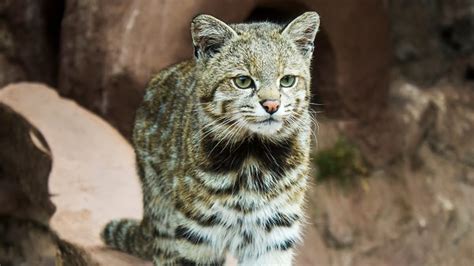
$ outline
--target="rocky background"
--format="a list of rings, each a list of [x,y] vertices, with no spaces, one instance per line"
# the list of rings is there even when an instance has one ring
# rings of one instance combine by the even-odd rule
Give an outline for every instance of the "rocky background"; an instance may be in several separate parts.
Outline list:
[[[272,0],[123,1],[95,0],[1,0],[0,5],[0,89],[0,133],[0,265],[19,264],[51,265],[53,261],[67,265],[144,265],[148,263],[102,247],[97,235],[101,226],[109,219],[123,216],[140,217],[140,190],[134,169],[133,151],[128,142],[133,124],[134,113],[149,79],[162,68],[192,56],[192,49],[189,31],[190,20],[198,13],[209,13],[229,22],[268,20],[284,23],[306,10],[318,10],[322,19],[322,27],[316,39],[313,73],[313,100],[319,123],[315,128],[314,170],[313,185],[308,196],[308,220],[304,242],[299,249],[297,265],[462,265],[474,265],[474,118],[474,1],[470,0],[304,0],[294,1]]]

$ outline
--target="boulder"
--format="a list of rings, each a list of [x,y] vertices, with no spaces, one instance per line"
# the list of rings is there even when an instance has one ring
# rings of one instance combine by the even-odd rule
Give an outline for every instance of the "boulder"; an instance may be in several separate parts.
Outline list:
[[[51,201],[48,186],[48,181],[52,163],[51,152],[47,143],[40,131],[19,114],[1,102],[0,105],[0,158],[0,264],[7,265],[74,265],[81,266],[96,265],[90,257],[80,248],[61,239],[49,226],[50,217],[54,213],[55,207]]]
[[[52,160],[50,150],[46,141],[41,133],[23,117],[4,104],[0,103],[0,150],[0,216],[11,215],[19,218],[36,220],[41,223],[47,224],[51,215],[55,212],[55,208],[50,199],[50,195],[48,189],[48,180],[52,165]]]
[[[71,101],[59,97],[56,91],[43,85],[28,83],[20,83],[5,87],[0,92],[0,102],[9,106],[33,123],[43,134],[45,138],[36,137],[39,144],[48,142],[49,148],[43,148],[52,155],[54,161],[49,179],[49,191],[52,195],[51,199],[56,207],[56,211],[50,220],[50,226],[63,239],[84,249],[101,265],[147,265],[145,262],[131,256],[107,249],[102,244],[99,237],[100,231],[109,220],[122,217],[140,218],[142,213],[140,186],[134,167],[134,155],[133,150],[127,142],[117,131],[95,115],[87,111]],[[36,184],[38,190],[48,184],[43,182],[41,186]],[[28,171],[29,167],[23,167],[24,171]],[[28,165],[23,160],[22,165]],[[47,176],[37,180],[44,180]]]

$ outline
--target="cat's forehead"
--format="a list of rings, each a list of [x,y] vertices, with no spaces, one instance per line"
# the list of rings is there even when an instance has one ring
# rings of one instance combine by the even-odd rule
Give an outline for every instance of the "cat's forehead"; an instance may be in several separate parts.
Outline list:
[[[267,22],[254,22],[254,23],[232,24],[229,26],[232,28],[240,35],[241,34],[263,34],[267,35],[268,34],[279,33],[283,29],[283,25]]]
[[[238,54],[238,59],[242,65],[253,74],[265,73],[267,75],[272,73],[276,75],[280,72],[282,72],[284,68],[289,67],[295,63],[295,58],[290,55],[295,52],[289,45],[289,42],[281,36],[281,32],[283,26],[276,24],[263,22],[265,23],[237,24],[230,26],[238,33],[239,37],[233,45],[235,45],[231,51]]]

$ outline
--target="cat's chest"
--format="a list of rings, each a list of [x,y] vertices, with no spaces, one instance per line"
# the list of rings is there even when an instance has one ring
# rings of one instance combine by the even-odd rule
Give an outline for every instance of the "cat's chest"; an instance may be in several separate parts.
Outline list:
[[[215,234],[216,243],[220,243],[235,253],[237,253],[243,250],[248,250],[245,252],[262,252],[266,247],[271,246],[275,239],[283,239],[288,235],[292,235],[299,225],[302,215],[301,202],[289,202],[286,194],[266,202],[259,208],[251,212],[242,212],[219,203],[215,205],[211,210],[220,217],[221,226],[216,228],[222,229],[219,234]]]
[[[260,169],[257,164],[244,163],[245,166],[253,165],[249,167],[241,167],[240,172],[216,175],[210,175],[204,172],[197,172],[194,178],[190,177],[184,180],[191,183],[199,180],[189,192],[196,192],[192,198],[196,198],[191,204],[194,212],[199,212],[198,216],[192,216],[196,223],[196,230],[203,239],[207,239],[214,246],[232,251],[236,253],[246,250],[246,252],[264,252],[268,247],[272,247],[278,241],[285,241],[287,235],[290,236],[295,234],[300,218],[303,217],[301,208],[304,192],[306,186],[305,165],[301,164],[285,171],[280,176],[276,177],[271,172]],[[205,199],[205,205],[200,199]]]

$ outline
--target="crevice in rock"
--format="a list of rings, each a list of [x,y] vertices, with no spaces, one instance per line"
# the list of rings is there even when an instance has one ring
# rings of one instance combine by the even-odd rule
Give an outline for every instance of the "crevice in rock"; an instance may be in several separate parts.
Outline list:
[[[465,70],[464,77],[465,80],[468,81],[473,82],[474,80],[474,66],[470,65],[468,65]]]
[[[53,86],[57,86],[59,64],[60,48],[60,39],[61,23],[64,12],[64,0],[56,1],[49,0],[29,1],[22,1],[4,0],[0,8],[0,68],[9,70],[7,73],[0,73],[0,86],[10,83],[20,81],[36,81],[48,84]]]
[[[47,26],[46,29],[46,37],[53,52],[52,56],[51,61],[53,65],[53,81],[52,86],[57,87],[60,63],[61,33],[61,28],[62,20],[64,16],[65,8],[65,0],[59,0],[54,1],[48,1],[45,3],[45,7],[43,11],[43,14],[46,19]]]

